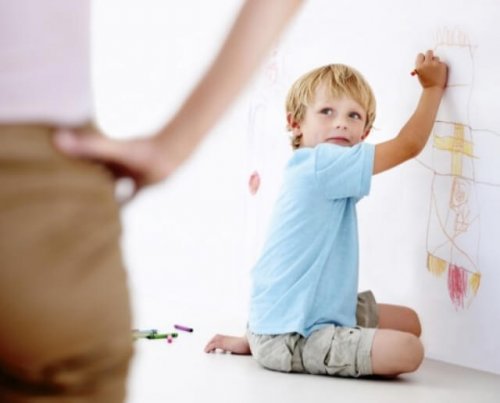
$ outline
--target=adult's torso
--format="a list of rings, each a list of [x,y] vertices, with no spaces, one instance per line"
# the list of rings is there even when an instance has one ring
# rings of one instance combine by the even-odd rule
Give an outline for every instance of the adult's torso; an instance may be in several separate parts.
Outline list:
[[[90,38],[90,0],[0,0],[0,123],[50,123],[64,125],[78,125],[89,120],[92,108],[90,74],[89,42]]]

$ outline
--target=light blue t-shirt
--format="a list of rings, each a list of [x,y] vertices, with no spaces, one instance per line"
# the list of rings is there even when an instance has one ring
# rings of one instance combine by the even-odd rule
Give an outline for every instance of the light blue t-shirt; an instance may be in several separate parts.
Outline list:
[[[279,334],[297,332],[307,337],[312,332],[328,324],[352,327],[356,325],[355,313],[357,301],[358,275],[358,240],[356,211],[355,207],[358,200],[369,193],[374,161],[374,144],[361,143],[352,147],[343,147],[331,144],[321,144],[313,148],[298,149],[287,164],[282,189],[274,209],[267,238],[261,256],[252,271],[252,289],[249,320],[249,330],[257,334]]]

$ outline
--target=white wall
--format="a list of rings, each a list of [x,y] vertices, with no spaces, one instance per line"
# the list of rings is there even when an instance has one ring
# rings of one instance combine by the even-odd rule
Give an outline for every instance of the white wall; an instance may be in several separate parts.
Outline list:
[[[146,191],[123,211],[125,235],[123,241],[126,261],[130,276],[138,325],[150,322],[149,316],[155,316],[155,307],[162,306],[166,318],[174,303],[199,304],[201,300],[206,307],[237,305],[240,297],[239,285],[245,277],[239,263],[244,224],[243,165],[245,161],[244,144],[244,133],[237,133],[245,124],[237,120],[240,113],[236,108],[227,113],[226,117],[207,139],[190,161],[165,183]],[[238,1],[220,1],[216,3],[195,1],[169,2],[158,0],[135,1],[110,0],[94,2],[94,79],[98,122],[112,137],[124,138],[150,133],[162,125],[174,112],[214,56],[239,7]],[[237,312],[244,312],[246,306],[242,306]]]
[[[361,71],[372,85],[378,101],[378,116],[368,141],[377,143],[395,135],[414,109],[419,91],[416,78],[409,75],[417,52],[431,48],[450,63],[450,86],[441,107],[434,135],[453,136],[453,122],[464,126],[464,138],[473,144],[473,158],[462,158],[462,181],[455,181],[464,192],[455,194],[455,204],[450,204],[452,181],[450,153],[437,150],[431,141],[420,158],[373,179],[371,194],[359,204],[361,251],[361,288],[372,288],[380,301],[410,305],[420,313],[424,328],[423,338],[429,357],[500,373],[500,356],[496,348],[500,334],[500,299],[495,287],[500,278],[499,262],[500,217],[497,213],[500,200],[500,123],[495,102],[500,92],[498,45],[500,38],[500,3],[495,0],[451,0],[404,2],[396,0],[366,1],[310,0],[296,19],[242,96],[189,161],[169,181],[145,192],[123,212],[125,232],[124,245],[138,327],[150,325],[159,315],[175,317],[176,305],[190,305],[212,315],[234,317],[234,330],[245,328],[250,266],[261,243],[272,201],[279,186],[281,167],[290,154],[284,124],[283,101],[287,88],[297,76],[319,65],[335,62],[349,64]],[[241,2],[229,1],[204,2],[191,0],[182,2],[111,0],[94,2],[94,74],[99,124],[112,136],[126,137],[150,133],[170,116],[212,58]],[[457,291],[459,276],[455,274],[451,299],[448,284],[448,269],[440,276],[431,275],[426,267],[427,251],[462,268],[470,264],[467,280],[480,272],[481,283],[475,296],[468,282],[464,298]],[[246,181],[255,168],[262,174],[262,189],[255,198],[248,195]],[[457,217],[464,217],[463,232],[457,232]],[[469,197],[464,204],[456,199],[462,194]]]

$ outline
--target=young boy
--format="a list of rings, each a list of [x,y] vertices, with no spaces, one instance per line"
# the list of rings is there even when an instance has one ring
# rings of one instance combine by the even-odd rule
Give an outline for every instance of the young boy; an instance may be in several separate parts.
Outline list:
[[[284,372],[302,372],[355,377],[370,375],[394,376],[416,370],[424,359],[423,347],[420,341],[420,324],[416,313],[409,308],[393,305],[377,304],[370,292],[357,295],[358,275],[358,238],[355,206],[358,200],[369,193],[371,176],[392,168],[418,155],[429,137],[447,80],[447,68],[431,50],[417,56],[415,70],[423,89],[417,108],[396,138],[377,145],[362,142],[369,135],[375,116],[375,100],[370,87],[358,72],[344,65],[325,66],[304,75],[292,86],[287,98],[287,120],[295,151],[286,168],[282,190],[275,206],[268,236],[261,256],[252,272],[253,281],[247,337],[215,336],[205,347],[206,353],[221,349],[242,354],[252,354],[263,367]]]

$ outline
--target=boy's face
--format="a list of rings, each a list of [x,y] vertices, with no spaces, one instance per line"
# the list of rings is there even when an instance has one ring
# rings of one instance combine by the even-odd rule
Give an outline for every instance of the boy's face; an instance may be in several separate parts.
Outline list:
[[[287,118],[290,125],[295,136],[301,135],[301,147],[314,147],[321,143],[330,143],[342,146],[350,147],[363,141],[369,133],[369,129],[365,129],[366,121],[366,112],[362,106],[350,97],[344,96],[337,98],[332,96],[324,85],[319,85],[315,92],[315,96],[312,103],[306,109],[304,119],[300,122],[294,122],[290,114]]]

